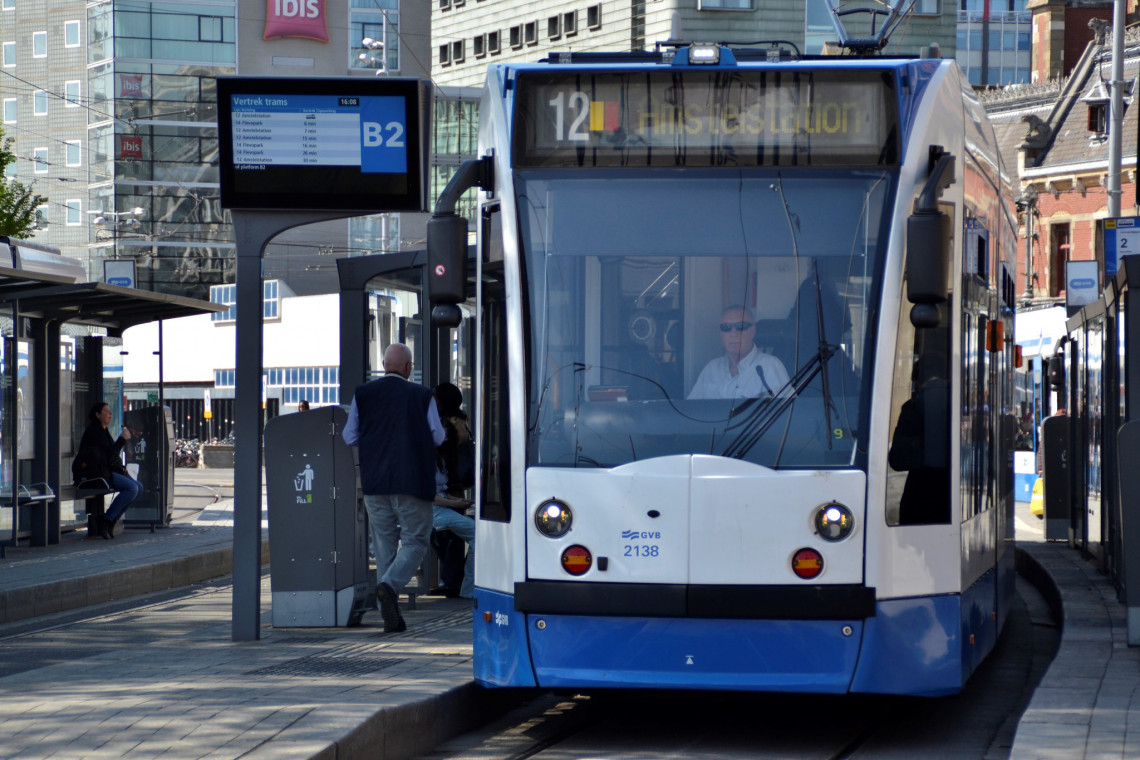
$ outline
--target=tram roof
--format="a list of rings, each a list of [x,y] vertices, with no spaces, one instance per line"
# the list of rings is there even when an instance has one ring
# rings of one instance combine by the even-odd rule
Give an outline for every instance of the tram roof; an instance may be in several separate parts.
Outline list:
[[[683,69],[703,69],[720,70],[742,68],[800,69],[807,68],[872,69],[895,69],[908,67],[920,62],[927,64],[949,62],[953,59],[927,58],[915,56],[810,56],[769,58],[768,49],[744,49],[720,47],[725,54],[720,63],[691,63],[683,57],[687,46],[679,49],[672,57],[661,51],[629,52],[556,52],[536,63],[505,63],[492,65],[515,70],[547,70],[561,66],[611,68],[665,67]]]

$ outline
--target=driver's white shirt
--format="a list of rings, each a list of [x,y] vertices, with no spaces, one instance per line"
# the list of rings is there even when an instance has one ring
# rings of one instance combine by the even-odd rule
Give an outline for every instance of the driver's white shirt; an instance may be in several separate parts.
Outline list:
[[[767,398],[776,395],[790,395],[791,388],[782,389],[789,379],[786,369],[780,360],[760,350],[754,345],[749,353],[739,361],[737,375],[732,375],[728,356],[723,355],[712,360],[705,366],[688,395],[689,399]]]

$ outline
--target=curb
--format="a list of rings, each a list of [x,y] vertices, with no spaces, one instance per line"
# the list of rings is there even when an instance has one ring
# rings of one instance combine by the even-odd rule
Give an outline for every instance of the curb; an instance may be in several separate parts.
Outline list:
[[[182,587],[233,574],[233,550],[231,546],[145,565],[115,568],[83,576],[14,588],[0,593],[0,624],[12,623],[36,617],[60,613],[128,598]],[[262,565],[269,560],[269,544],[267,539],[262,540]]]

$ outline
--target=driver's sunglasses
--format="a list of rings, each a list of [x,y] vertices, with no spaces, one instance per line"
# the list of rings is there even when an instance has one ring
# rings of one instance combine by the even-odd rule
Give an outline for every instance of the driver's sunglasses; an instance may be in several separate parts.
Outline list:
[[[744,321],[738,321],[740,322],[720,323],[719,328],[722,333],[728,333],[734,331],[746,331],[754,327],[754,322]]]

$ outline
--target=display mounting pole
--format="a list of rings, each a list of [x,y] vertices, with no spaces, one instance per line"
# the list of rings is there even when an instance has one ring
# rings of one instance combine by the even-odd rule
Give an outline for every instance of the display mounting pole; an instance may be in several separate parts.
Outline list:
[[[360,212],[250,211],[232,210],[232,217],[236,240],[236,344],[234,496],[232,634],[233,641],[254,641],[260,638],[260,606],[262,483],[262,439],[261,378],[263,371],[263,301],[262,256],[270,240],[282,232],[301,225],[353,216]]]

